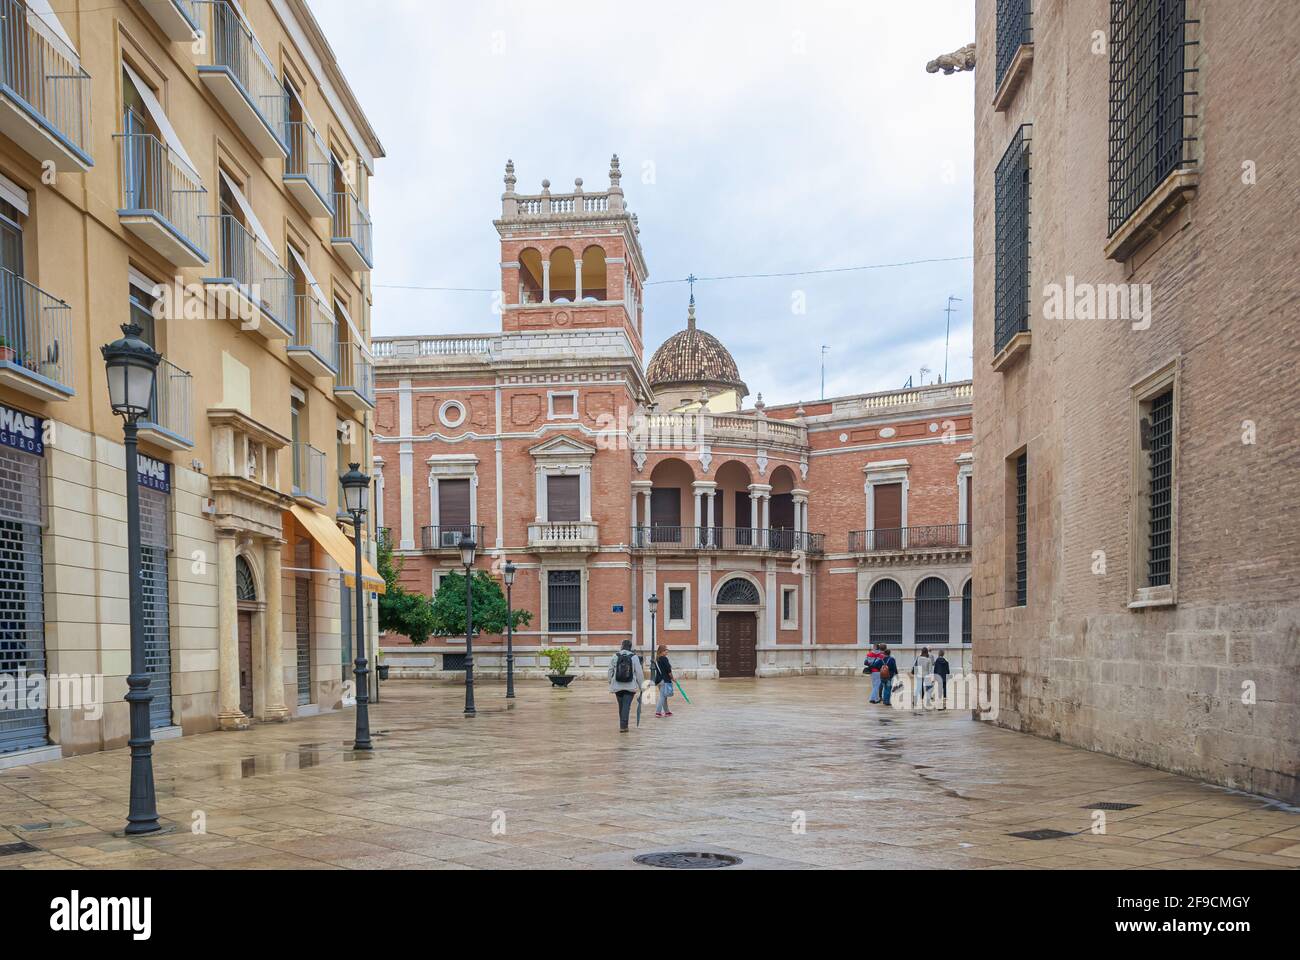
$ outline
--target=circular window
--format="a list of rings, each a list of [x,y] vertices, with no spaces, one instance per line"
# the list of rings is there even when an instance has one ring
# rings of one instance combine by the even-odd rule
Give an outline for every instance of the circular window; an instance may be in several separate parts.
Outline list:
[[[444,402],[439,411],[439,419],[443,425],[452,428],[457,427],[464,423],[467,415],[466,409],[462,403],[454,400]]]

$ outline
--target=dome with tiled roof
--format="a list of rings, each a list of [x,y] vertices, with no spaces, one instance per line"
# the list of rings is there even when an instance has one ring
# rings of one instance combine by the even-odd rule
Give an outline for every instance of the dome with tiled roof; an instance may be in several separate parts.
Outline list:
[[[720,388],[736,391],[742,400],[748,393],[748,388],[740,377],[734,358],[717,338],[696,326],[695,301],[692,294],[688,311],[687,327],[667,339],[655,352],[646,370],[649,383],[656,391],[664,387],[696,386]]]

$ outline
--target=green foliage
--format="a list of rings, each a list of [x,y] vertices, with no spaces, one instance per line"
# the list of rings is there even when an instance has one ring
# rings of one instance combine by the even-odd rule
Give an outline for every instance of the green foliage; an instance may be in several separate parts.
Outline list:
[[[466,610],[465,575],[458,573],[449,573],[443,578],[432,604],[434,634],[441,636],[462,636],[466,629]],[[499,582],[480,569],[472,578],[473,623],[477,633],[490,634],[501,634],[505,632],[507,617],[506,599]],[[529,611],[514,609],[512,618],[514,630],[531,622],[532,615]]]
[[[425,643],[434,631],[434,621],[432,606],[428,597],[415,591],[407,591],[399,582],[402,565],[400,560],[394,560],[390,538],[382,537],[377,540],[377,570],[385,581],[387,591],[379,596],[379,627],[381,631],[407,636],[416,646]]]
[[[568,649],[562,647],[543,649],[540,653],[548,659],[552,672],[557,675],[566,675],[572,662],[572,656]]]

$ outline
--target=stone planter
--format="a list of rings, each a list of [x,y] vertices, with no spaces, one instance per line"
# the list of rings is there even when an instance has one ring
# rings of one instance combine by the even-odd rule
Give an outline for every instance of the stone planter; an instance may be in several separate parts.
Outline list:
[[[575,675],[569,674],[560,675],[554,674],[547,675],[553,686],[562,688],[566,687],[575,679]]]

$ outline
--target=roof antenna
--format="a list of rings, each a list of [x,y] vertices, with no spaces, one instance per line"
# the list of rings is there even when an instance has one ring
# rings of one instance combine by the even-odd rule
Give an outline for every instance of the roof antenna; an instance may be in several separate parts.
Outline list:
[[[948,361],[949,339],[950,334],[952,306],[954,302],[962,302],[961,299],[950,295],[948,301],[945,311],[947,317],[945,339],[945,361],[943,381],[944,383],[948,382]]]

